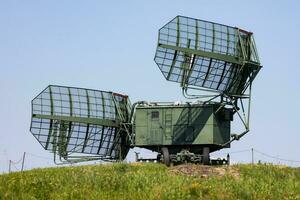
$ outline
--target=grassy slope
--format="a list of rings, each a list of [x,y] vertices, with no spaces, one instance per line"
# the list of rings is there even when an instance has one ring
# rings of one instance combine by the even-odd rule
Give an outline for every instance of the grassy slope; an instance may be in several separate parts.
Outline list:
[[[111,165],[101,165],[57,168],[39,169],[29,171],[0,175],[0,199],[78,199],[141,199],[145,200],[150,199],[300,199],[300,168],[281,168],[277,166],[267,165],[239,165],[235,166],[240,171],[240,178],[236,179],[228,174],[224,176],[205,178],[188,176],[183,174],[176,175],[170,172],[168,168],[163,165],[157,164],[113,164]]]

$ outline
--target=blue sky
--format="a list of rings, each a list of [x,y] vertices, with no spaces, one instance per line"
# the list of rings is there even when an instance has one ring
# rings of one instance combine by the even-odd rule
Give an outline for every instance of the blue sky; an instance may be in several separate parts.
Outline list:
[[[133,102],[140,100],[155,101],[171,101],[184,100],[177,83],[166,82],[153,60],[157,42],[158,29],[178,14],[239,27],[254,32],[255,38],[263,68],[254,82],[251,118],[251,132],[240,141],[233,143],[232,148],[223,152],[254,148],[271,155],[294,160],[300,160],[299,140],[300,86],[299,80],[300,68],[298,59],[300,50],[300,5],[299,1],[201,1],[197,0],[183,1],[75,1],[29,1],[2,0],[0,4],[0,104],[0,172],[7,171],[9,158],[17,162],[24,151],[31,153],[25,163],[25,168],[52,166],[51,154],[43,149],[29,132],[30,123],[31,101],[40,91],[50,84],[56,84],[114,91],[128,94]],[[243,153],[231,154],[236,162],[249,162],[251,159],[249,151]],[[270,160],[257,153],[254,158],[278,163],[276,159]],[[286,162],[290,165],[299,167],[300,163]],[[129,159],[134,156],[131,152]]]

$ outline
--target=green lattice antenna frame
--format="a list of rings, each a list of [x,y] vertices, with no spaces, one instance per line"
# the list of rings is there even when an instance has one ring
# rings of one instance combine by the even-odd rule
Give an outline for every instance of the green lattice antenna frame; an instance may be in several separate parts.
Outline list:
[[[167,80],[180,83],[181,87],[186,90],[190,87],[195,87],[199,89],[203,89],[219,93],[223,93],[230,96],[243,95],[253,79],[259,71],[261,67],[254,39],[252,33],[238,28],[201,20],[181,16],[177,16],[159,30],[158,43],[155,57],[154,59],[162,73]]]
[[[130,102],[127,96],[111,92],[79,88],[50,85],[45,89],[36,97],[32,101],[32,118],[30,130],[34,136],[46,150],[52,151],[61,161],[75,162],[85,160],[99,159],[106,160],[121,160],[125,158],[129,149],[129,140],[131,133],[130,121],[129,116],[131,108]]]

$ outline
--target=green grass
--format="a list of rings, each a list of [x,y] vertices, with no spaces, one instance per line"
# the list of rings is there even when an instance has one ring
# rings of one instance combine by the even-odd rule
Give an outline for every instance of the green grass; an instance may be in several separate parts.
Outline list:
[[[239,178],[234,177],[229,174],[222,176],[213,176],[209,178],[204,178],[171,173],[169,169],[163,165],[159,164],[110,164],[108,165],[100,165],[73,167],[38,169],[27,171],[0,175],[0,199],[23,199],[27,200],[34,199],[124,199],[140,199],[144,200],[153,199],[241,199],[300,199],[300,168],[296,168],[282,167],[270,165],[239,165],[233,166],[241,173]]]

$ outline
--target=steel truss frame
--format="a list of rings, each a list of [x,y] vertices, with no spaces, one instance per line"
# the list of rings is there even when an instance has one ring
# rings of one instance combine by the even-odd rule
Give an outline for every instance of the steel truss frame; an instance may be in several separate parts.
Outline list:
[[[129,141],[131,134],[131,126],[129,122],[129,112],[131,108],[130,102],[127,96],[116,93],[80,88],[67,87],[50,85],[37,96],[32,102],[32,121],[30,129],[33,134],[45,149],[50,150],[54,153],[54,163],[59,164],[72,163],[95,160],[115,161],[120,160],[126,155],[129,149]],[[83,131],[79,129],[81,125],[85,125]],[[73,140],[70,145],[70,137]]]

